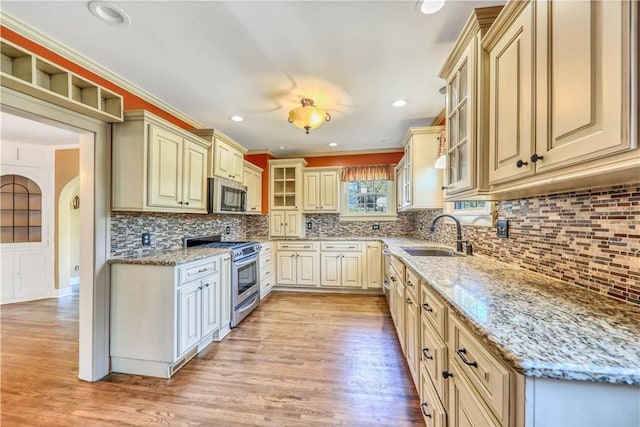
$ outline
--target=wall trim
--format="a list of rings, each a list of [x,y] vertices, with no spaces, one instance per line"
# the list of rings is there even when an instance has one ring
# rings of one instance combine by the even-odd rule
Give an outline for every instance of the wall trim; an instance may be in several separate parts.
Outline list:
[[[361,150],[343,151],[338,151],[316,152],[311,153],[299,152],[283,155],[276,155],[276,159],[288,159],[306,157],[336,157],[348,155],[376,154],[393,153],[404,152],[404,147],[392,147],[394,148],[376,149]]]
[[[73,291],[71,286],[66,287],[61,289],[56,289],[54,297],[56,298],[60,298],[72,295]]]
[[[108,80],[112,83],[129,92],[154,105],[195,128],[206,128],[207,126],[190,117],[148,92],[136,86],[107,68],[91,60],[82,54],[34,28],[4,11],[0,11],[0,20],[2,25],[14,31],[36,43],[60,55],[82,67]]]

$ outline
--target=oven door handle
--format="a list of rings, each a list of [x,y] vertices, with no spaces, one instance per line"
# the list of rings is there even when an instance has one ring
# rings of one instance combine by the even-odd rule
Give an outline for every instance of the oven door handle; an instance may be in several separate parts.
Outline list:
[[[241,313],[248,310],[248,309],[253,308],[254,303],[257,301],[258,297],[259,296],[255,296],[251,302],[247,304],[245,304],[245,306],[235,312],[240,313]]]
[[[258,258],[257,254],[256,256],[252,256],[248,258],[244,259],[240,261],[235,261],[234,260],[233,265],[235,268],[244,266],[251,263],[256,262],[257,262]]]

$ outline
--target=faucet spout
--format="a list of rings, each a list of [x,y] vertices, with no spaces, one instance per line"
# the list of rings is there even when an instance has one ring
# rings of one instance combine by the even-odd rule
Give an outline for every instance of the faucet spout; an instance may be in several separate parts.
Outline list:
[[[452,215],[448,214],[442,214],[435,217],[430,227],[430,231],[434,233],[437,221],[444,217],[450,218],[455,221],[456,227],[456,250],[459,252],[463,252],[463,245],[462,234],[461,223],[457,218]]]

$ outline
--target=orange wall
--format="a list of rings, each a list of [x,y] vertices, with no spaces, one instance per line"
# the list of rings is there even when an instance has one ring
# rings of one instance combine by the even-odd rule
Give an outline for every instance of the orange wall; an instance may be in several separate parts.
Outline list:
[[[128,91],[65,58],[5,27],[0,25],[0,36],[9,41],[76,74],[104,87],[111,91],[123,96],[124,108],[125,111],[130,110],[143,109],[149,111],[182,128],[187,130],[194,129],[192,126]]]

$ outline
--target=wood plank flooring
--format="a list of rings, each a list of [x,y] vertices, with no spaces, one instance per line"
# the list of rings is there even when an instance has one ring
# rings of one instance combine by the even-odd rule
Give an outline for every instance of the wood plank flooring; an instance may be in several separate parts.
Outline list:
[[[77,426],[148,425],[160,424],[174,426],[423,426],[418,397],[402,355],[384,296],[327,295],[275,292],[221,343],[213,343],[169,380],[113,373],[95,384],[77,380],[78,296],[1,306],[1,391],[0,422],[1,426]]]

